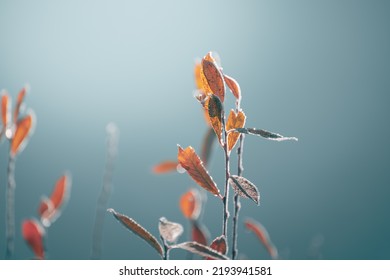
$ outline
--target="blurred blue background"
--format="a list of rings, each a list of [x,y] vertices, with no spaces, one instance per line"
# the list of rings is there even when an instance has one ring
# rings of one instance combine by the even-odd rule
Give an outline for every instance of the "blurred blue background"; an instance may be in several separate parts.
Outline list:
[[[25,104],[36,112],[37,126],[26,149],[18,156],[16,164],[16,212],[17,234],[15,259],[30,259],[33,255],[20,235],[22,219],[37,216],[36,211],[41,196],[50,194],[54,183],[64,170],[72,172],[73,184],[70,200],[62,216],[50,227],[47,238],[48,259],[89,259],[91,250],[91,239],[97,198],[101,188],[106,152],[105,126],[113,120],[120,129],[119,153],[114,174],[114,187],[109,206],[134,218],[156,235],[159,216],[185,225],[184,241],[189,234],[187,222],[179,211],[178,199],[194,183],[187,174],[152,175],[151,166],[165,159],[176,159],[178,143],[184,147],[191,145],[198,151],[206,128],[199,104],[193,97],[194,83],[193,74],[194,60],[212,50],[220,54],[224,71],[239,81],[243,95],[242,107],[248,117],[247,125],[298,137],[300,142],[273,142],[254,137],[246,137],[244,157],[245,176],[260,188],[261,206],[244,199],[239,230],[239,248],[241,256],[252,259],[268,258],[267,253],[252,233],[245,231],[242,221],[246,216],[258,220],[267,228],[283,259],[390,259],[389,189],[390,85],[390,1],[79,1],[0,1],[0,89],[7,89],[15,100],[18,91],[27,83],[32,87]],[[157,259],[158,255],[146,244],[118,224],[111,216],[106,215],[102,259]],[[3,141],[0,147],[0,249],[5,251],[5,192],[8,143]],[[204,220],[213,239],[221,233],[222,208],[219,199],[209,196]],[[224,176],[222,151],[215,148],[210,165],[210,172],[222,191]],[[185,258],[185,253],[172,251],[171,258]],[[229,92],[227,104],[233,106],[233,99]]]

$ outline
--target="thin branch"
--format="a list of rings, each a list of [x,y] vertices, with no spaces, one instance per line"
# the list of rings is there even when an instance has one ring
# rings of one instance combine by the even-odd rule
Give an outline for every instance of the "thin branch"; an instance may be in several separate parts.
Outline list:
[[[6,197],[7,197],[6,204],[7,202],[6,215],[6,259],[11,259],[14,252],[15,227],[15,191],[16,187],[15,178],[15,157],[10,151],[8,163],[7,176],[8,176],[7,189]]]

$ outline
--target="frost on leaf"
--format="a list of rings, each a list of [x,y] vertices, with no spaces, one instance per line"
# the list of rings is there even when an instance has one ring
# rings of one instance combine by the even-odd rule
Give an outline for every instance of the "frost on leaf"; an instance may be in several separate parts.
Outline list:
[[[159,256],[163,256],[163,251],[161,245],[153,235],[140,225],[134,220],[122,214],[116,212],[115,210],[110,208],[110,209],[106,210],[111,213],[123,226],[132,232],[145,241],[152,247],[161,255]]]
[[[196,242],[186,242],[174,246],[173,248],[179,248],[199,255],[207,258],[207,257],[220,260],[228,260],[229,258],[213,249],[207,246],[200,244]]]
[[[178,146],[178,160],[181,165],[187,172],[195,182],[199,184],[201,187],[222,199],[220,192],[216,184],[205,168],[202,162],[199,157],[196,153],[194,149],[190,146],[184,149]]]
[[[239,176],[235,175],[231,175],[229,179],[230,182],[234,190],[239,196],[248,198],[255,202],[258,206],[260,202],[260,195],[258,190],[256,186],[248,180],[246,178]]]
[[[231,110],[228,117],[226,125],[226,131],[228,131],[239,128],[243,128],[245,124],[246,118],[246,116],[243,111],[239,111],[237,114],[234,110]],[[227,141],[228,145],[228,151],[231,151],[234,147],[240,135],[240,133],[233,131],[231,131],[228,135]]]
[[[237,128],[236,131],[242,133],[252,135],[260,136],[267,139],[277,141],[282,141],[291,140],[298,141],[298,138],[294,137],[286,137],[279,134],[267,131],[262,129],[250,128]]]
[[[182,225],[180,224],[169,221],[164,217],[161,217],[159,221],[159,226],[158,226],[161,237],[165,240],[172,243],[175,243],[177,239],[181,236],[184,230]]]

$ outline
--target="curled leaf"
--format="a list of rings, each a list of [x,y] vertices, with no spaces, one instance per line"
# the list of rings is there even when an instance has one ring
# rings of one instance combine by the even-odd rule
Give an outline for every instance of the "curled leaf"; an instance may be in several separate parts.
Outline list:
[[[30,114],[25,117],[17,122],[16,127],[15,133],[12,139],[11,144],[11,154],[14,156],[22,150],[26,144],[28,139],[28,137],[31,133],[33,126],[34,122],[34,118],[32,114]]]
[[[23,101],[26,95],[28,88],[28,86],[26,86],[22,88],[18,94],[15,108],[14,113],[13,120],[14,118],[14,123],[16,123],[19,117],[21,107],[23,103]]]
[[[239,100],[241,99],[241,90],[239,85],[237,81],[231,77],[227,75],[224,75],[224,79],[231,92],[232,92],[236,99]]]
[[[226,125],[226,131],[229,131],[233,129],[242,128],[244,127],[246,119],[246,116],[243,111],[239,111],[237,114],[234,110],[231,110],[229,114],[228,119]],[[228,142],[228,151],[231,151],[234,147],[240,135],[240,133],[232,131],[228,135],[227,144]]]
[[[190,189],[190,190],[183,194],[180,199],[180,207],[181,211],[186,218],[192,220],[197,220],[201,212],[201,208],[202,204],[201,196],[198,190],[196,189]]]
[[[38,210],[39,214],[41,218],[41,221],[44,226],[49,227],[60,215],[63,207],[69,198],[71,186],[71,178],[69,173],[66,173],[59,178],[55,184],[53,191],[50,198],[46,198],[42,199],[41,203]]]
[[[184,242],[186,243],[181,243],[171,247],[174,248],[179,248],[199,255],[207,258],[208,257],[215,259],[222,260],[226,260],[230,259],[226,256],[207,246],[200,244],[196,242]]]
[[[227,244],[225,236],[221,235],[213,240],[210,246],[210,248],[214,249],[215,250],[224,255],[227,253]],[[206,258],[209,260],[213,260],[213,258]]]
[[[154,174],[160,174],[172,172],[177,170],[177,167],[179,163],[177,161],[167,160],[155,165],[152,170]]]
[[[201,61],[202,67],[201,76],[203,83],[209,87],[206,92],[207,93],[212,93],[220,98],[220,99],[223,104],[224,100],[225,92],[225,88],[223,76],[219,68],[216,63],[206,56],[206,57],[202,59],[202,63]]]
[[[211,155],[214,141],[216,135],[213,130],[212,128],[208,128],[208,129],[202,143],[201,154],[201,159],[206,166],[207,166],[208,163]]]
[[[222,143],[222,126],[223,110],[223,106],[219,98],[215,95],[211,95],[207,100],[206,102],[210,123],[216,134],[220,143]]]
[[[271,258],[276,259],[278,258],[278,253],[277,249],[273,244],[271,240],[267,231],[263,225],[256,221],[251,219],[247,219],[244,223],[245,223],[246,228],[254,232],[254,233],[264,246],[268,252],[270,254]]]
[[[222,199],[220,192],[216,184],[205,168],[202,162],[199,157],[196,153],[194,149],[190,146],[183,150],[179,145],[178,147],[178,160],[181,165],[187,172],[195,182],[196,182],[203,188]]]
[[[28,220],[23,221],[22,226],[22,235],[24,239],[28,244],[38,259],[44,259],[45,255],[44,242],[43,240],[45,235],[45,230],[36,220],[30,219]]]
[[[192,224],[192,232],[191,230],[192,236],[192,241],[194,241],[198,243],[203,245],[207,245],[208,244],[209,234],[207,228],[202,224],[201,224],[197,221],[193,221]]]
[[[259,205],[260,201],[260,195],[256,186],[248,180],[246,178],[239,176],[235,175],[231,175],[229,179],[230,182],[232,186],[235,191],[239,196],[248,198],[252,200],[258,205]]]
[[[111,208],[106,210],[111,213],[123,226],[138,236],[145,241],[153,248],[158,252],[161,257],[163,256],[163,252],[162,248],[160,244],[155,237],[144,228],[135,221],[132,219],[122,214],[116,212],[114,209]]]
[[[174,243],[182,234],[184,230],[181,224],[175,223],[167,220],[165,217],[161,217],[159,221],[159,231],[162,238],[169,242]]]
[[[279,134],[267,131],[262,129],[250,128],[238,128],[234,130],[241,133],[253,135],[260,136],[267,139],[277,141],[282,141],[291,140],[298,141],[298,138],[294,137],[285,137]]]

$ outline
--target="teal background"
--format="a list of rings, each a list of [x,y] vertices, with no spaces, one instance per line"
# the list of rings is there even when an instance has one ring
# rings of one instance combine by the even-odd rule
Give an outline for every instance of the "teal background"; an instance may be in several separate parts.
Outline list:
[[[16,210],[17,234],[15,259],[30,259],[33,255],[20,236],[20,226],[23,219],[35,216],[40,197],[51,192],[54,183],[64,170],[70,170],[73,178],[72,194],[64,213],[49,229],[46,242],[49,259],[88,259],[90,255],[92,229],[98,193],[101,189],[106,149],[105,125],[113,120],[120,129],[119,154],[114,175],[114,187],[109,206],[134,218],[156,235],[159,216],[185,225],[184,241],[189,233],[188,226],[178,207],[179,196],[195,183],[185,174],[152,175],[151,167],[162,160],[176,158],[178,144],[199,149],[206,128],[199,105],[193,97],[194,84],[193,73],[194,60],[212,50],[220,54],[224,71],[240,83],[243,96],[242,106],[248,118],[247,125],[298,137],[300,142],[273,142],[254,137],[246,137],[244,157],[244,175],[258,186],[261,193],[261,206],[243,199],[241,218],[250,217],[260,221],[268,230],[283,259],[390,259],[389,189],[390,85],[390,1],[382,1],[46,1],[0,1],[0,89],[6,88],[15,100],[18,91],[28,82],[32,88],[25,104],[36,112],[37,126],[31,140],[16,161]],[[111,216],[106,215],[102,259],[157,259],[158,255],[148,245],[125,230]],[[3,141],[0,147],[0,249],[5,251],[5,192],[8,142]],[[261,259],[269,257],[253,234],[246,231],[241,223],[239,229],[239,249],[242,258]],[[204,220],[213,238],[221,233],[222,206],[216,198],[209,196]],[[224,178],[222,150],[215,148],[209,170],[221,190]],[[183,252],[172,252],[172,258],[186,258]],[[234,105],[229,92],[227,106]]]

